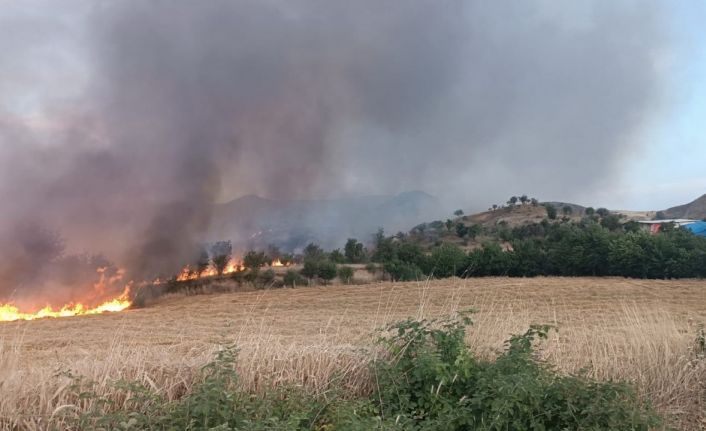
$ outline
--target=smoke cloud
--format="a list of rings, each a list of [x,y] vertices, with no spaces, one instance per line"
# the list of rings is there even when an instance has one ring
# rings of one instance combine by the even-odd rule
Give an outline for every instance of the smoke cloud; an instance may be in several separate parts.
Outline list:
[[[179,2],[158,1],[74,2],[58,16],[9,8],[0,17],[11,36],[0,43],[5,61],[17,60],[0,71],[1,88],[12,96],[31,85],[38,97],[18,97],[0,105],[0,195],[4,208],[0,220],[7,238],[19,221],[62,233],[69,253],[101,251],[140,278],[173,272],[192,257],[210,224],[212,203],[251,193],[289,199],[387,193],[421,189],[465,207],[484,207],[510,193],[528,193],[542,197],[573,196],[602,185],[614,175],[624,157],[639,149],[639,133],[661,102],[662,80],[657,65],[666,44],[666,30],[658,4],[639,2],[562,2],[262,0]],[[31,286],[0,274],[0,298]],[[0,251],[7,260],[18,253],[17,243],[7,240]],[[31,270],[17,262],[11,271]],[[47,1],[46,10],[59,7]]]

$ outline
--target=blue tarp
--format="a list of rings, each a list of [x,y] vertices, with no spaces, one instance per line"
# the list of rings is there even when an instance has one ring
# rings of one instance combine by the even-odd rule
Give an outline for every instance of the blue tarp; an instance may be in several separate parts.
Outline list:
[[[701,221],[693,223],[692,223],[682,226],[686,229],[690,230],[693,234],[706,237],[706,221]]]

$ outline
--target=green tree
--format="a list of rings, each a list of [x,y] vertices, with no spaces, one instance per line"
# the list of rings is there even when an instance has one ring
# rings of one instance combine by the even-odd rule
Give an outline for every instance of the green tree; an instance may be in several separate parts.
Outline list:
[[[462,209],[459,209],[454,212],[454,215],[458,217],[459,217],[463,215],[464,213]]]
[[[557,211],[555,207],[554,206],[550,204],[546,204],[545,206],[547,213],[547,217],[551,220],[552,220],[556,219],[557,215]]]
[[[320,261],[316,260],[305,260],[300,274],[309,279],[313,279],[318,275],[319,271]]]
[[[258,269],[266,265],[272,261],[264,252],[258,252],[251,250],[246,253],[243,258],[243,267],[250,269]]]
[[[512,196],[507,202],[508,205],[512,207],[513,206],[518,202],[518,197],[516,196]]]
[[[563,214],[567,216],[572,214],[573,210],[573,208],[569,205],[564,205],[562,208],[562,210]]]
[[[585,210],[585,214],[590,217],[591,215],[592,217],[595,213],[595,209],[592,207],[587,207]]]
[[[462,223],[457,223],[456,226],[456,234],[457,234],[459,238],[464,238],[468,233],[468,228]]]
[[[303,250],[303,256],[304,260],[321,260],[325,258],[325,253],[323,249],[317,245],[313,243],[309,243]]]
[[[352,267],[348,266],[341,266],[338,270],[338,276],[342,283],[348,284],[352,281],[354,273],[354,271]]]
[[[201,277],[206,270],[207,270],[210,263],[210,258],[208,253],[205,248],[201,248],[197,261],[195,265],[195,270],[197,277]]]
[[[332,280],[336,277],[338,273],[337,268],[337,264],[329,260],[324,260],[319,264],[317,274],[319,278],[325,282],[328,282]]]
[[[596,214],[597,214],[601,217],[605,217],[610,214],[610,211],[608,209],[601,207],[596,210]]]
[[[289,269],[285,274],[283,278],[283,282],[285,286],[295,287],[298,285],[302,285],[306,284],[306,280],[295,270]]]
[[[346,259],[344,255],[340,250],[341,249],[335,249],[329,253],[329,259],[333,262],[339,264],[345,263]]]
[[[519,197],[519,199],[522,205],[525,205],[529,200],[528,196],[525,194],[523,194],[523,195]]]
[[[347,262],[352,263],[361,263],[365,261],[366,256],[366,252],[364,247],[362,243],[353,238],[349,238],[346,243],[344,247],[344,254]],[[423,233],[423,229],[419,231]]]
[[[227,267],[231,259],[232,253],[232,245],[230,241],[220,241],[215,243],[211,247],[211,260],[214,267],[218,275],[222,275]]]
[[[447,219],[445,223],[446,229],[450,232],[454,225],[454,222],[452,220],[448,219]]]
[[[431,268],[431,273],[436,277],[450,277],[456,275],[461,275],[465,272],[466,266],[466,253],[458,247],[452,244],[442,244],[442,245],[433,249],[429,261]]]

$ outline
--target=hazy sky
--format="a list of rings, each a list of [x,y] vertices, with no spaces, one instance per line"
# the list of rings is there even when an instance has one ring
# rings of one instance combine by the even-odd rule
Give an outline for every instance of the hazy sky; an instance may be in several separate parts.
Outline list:
[[[706,117],[706,3],[699,0],[674,2],[616,2],[636,9],[645,8],[645,21],[655,21],[625,37],[640,38],[643,31],[656,72],[645,81],[645,87],[651,86],[649,98],[629,96],[635,111],[646,110],[630,129],[630,143],[606,156],[614,166],[599,173],[606,181],[568,181],[565,187],[547,185],[550,177],[543,177],[539,168],[523,168],[522,174],[505,182],[491,178],[494,171],[503,176],[503,169],[521,169],[503,166],[502,157],[513,154],[507,151],[494,151],[494,144],[473,153],[467,174],[460,174],[450,193],[466,206],[484,207],[510,193],[525,193],[549,200],[565,200],[624,209],[653,209],[683,203],[706,192],[706,175],[703,165],[706,155],[706,128],[703,123]],[[85,96],[103,92],[106,82],[95,77],[121,62],[100,60],[100,67],[96,68],[96,50],[111,50],[111,42],[94,43],[95,39],[106,35],[96,36],[96,22],[105,24],[105,16],[95,19],[95,7],[104,8],[98,15],[110,15],[110,6],[122,2],[48,1],[23,1],[0,0],[0,25],[5,35],[0,41],[0,49],[3,53],[0,63],[0,125],[7,127],[17,124],[37,135],[44,146],[68,144],[52,142],[52,135],[66,128],[69,121],[74,128],[77,121],[84,121],[85,110],[96,98]],[[404,110],[427,99],[423,92],[409,96],[405,89],[392,88],[386,97],[406,97],[397,104],[380,97],[361,96],[363,106],[354,107],[362,112],[361,117],[376,115],[379,104],[388,109],[377,114],[387,115],[385,126],[405,128],[405,133],[383,132],[368,126],[359,131],[354,123],[336,129],[336,137],[327,132],[326,139],[335,139],[343,144],[329,148],[327,157],[317,161],[345,159],[358,160],[356,151],[380,150],[379,167],[372,159],[370,171],[350,171],[339,174],[346,179],[333,190],[326,188],[327,181],[314,181],[306,188],[311,193],[297,193],[295,197],[316,197],[349,194],[391,193],[418,188],[438,195],[452,179],[442,174],[436,181],[432,175],[421,176],[420,154],[406,154],[403,143],[388,146],[390,141],[403,141],[411,129],[405,122],[422,114],[405,112],[398,119],[388,111]],[[586,16],[612,16],[612,1],[573,2],[571,7],[557,8],[555,2],[536,1],[537,9],[551,15],[548,20],[559,29],[588,25]],[[496,41],[507,36],[504,28],[514,17],[496,13],[481,2],[469,13],[482,15],[487,12],[491,23],[478,23],[469,18],[467,27],[480,26],[481,41]],[[463,85],[467,85],[453,76],[457,69],[465,70],[442,54],[437,58],[431,56],[430,60],[441,64],[448,70],[425,69],[427,63],[401,58],[409,67],[421,69],[415,75],[403,76],[417,86],[424,86],[423,74],[430,73],[436,79],[455,79]],[[248,193],[272,194],[272,188],[259,186],[253,179],[251,188],[243,187],[243,178],[259,178],[249,174],[223,176],[217,199],[225,199]],[[445,102],[450,103],[449,125],[462,113],[453,110],[479,107],[434,97],[437,89],[431,85],[429,104],[438,103],[437,112],[445,110]],[[387,75],[378,84],[364,75],[369,71],[362,68],[353,72],[364,77],[362,85],[357,80],[349,90],[355,94],[357,88],[373,93],[387,90]],[[260,154],[249,147],[241,151],[246,162],[236,166],[243,172],[262,168],[252,164],[252,153]],[[292,7],[282,14],[291,14],[292,20],[298,17],[298,5],[307,12],[316,1],[283,3]],[[560,55],[573,52],[560,46],[537,47],[537,55]],[[481,131],[476,138],[499,142],[505,139],[522,139],[521,135],[496,136],[491,132]],[[145,7],[133,14],[156,14],[167,8],[170,2],[156,2],[154,7]],[[317,92],[304,91],[300,95],[295,91],[285,97],[301,97],[305,103],[317,103]],[[274,34],[273,42],[264,37],[257,40],[257,49],[276,49],[278,34]],[[585,160],[583,150],[576,149],[576,158],[562,159],[564,163],[581,166]],[[439,40],[422,39],[418,41],[427,57]],[[416,123],[413,139],[434,138],[434,134],[425,134],[423,123]],[[129,25],[117,20],[106,24],[118,32],[130,33]],[[517,72],[509,74],[511,80],[522,80],[523,55],[518,53]],[[486,194],[478,176],[499,184]],[[391,159],[406,163],[399,171],[385,169],[385,164],[391,165]],[[406,25],[417,18],[410,13],[409,21],[385,17],[392,24]],[[0,166],[9,163],[12,152],[0,153]],[[387,54],[384,49],[370,55],[371,60],[384,59]],[[475,62],[478,49],[468,49],[468,64]],[[354,18],[369,16],[357,10],[347,11],[341,7],[343,13],[350,13]],[[508,93],[504,90],[484,95],[491,98],[505,97]],[[519,155],[531,154],[532,145],[530,138]],[[530,110],[519,101],[517,115],[526,115]],[[576,94],[576,104],[594,103],[583,99],[585,94]],[[12,135],[7,134],[0,144],[13,146]],[[496,61],[488,61],[485,54],[481,60],[488,71]],[[386,37],[373,21],[369,31],[380,33],[381,38]],[[259,130],[251,133],[258,139],[271,139]],[[488,127],[504,127],[505,122],[491,120]],[[289,118],[288,109],[277,109],[277,116]],[[117,15],[130,17],[124,8],[115,7]],[[509,61],[498,68],[505,74],[513,63]],[[168,28],[173,20],[167,19],[164,24],[168,31],[178,31],[180,27]],[[348,46],[340,54],[361,54]],[[339,102],[323,101],[335,105],[338,114],[343,111]],[[434,119],[430,129],[438,128],[443,120]],[[304,78],[296,78],[301,86],[312,85]],[[559,103],[571,101],[574,95],[568,93]],[[368,138],[371,143],[364,147],[355,143]],[[328,45],[320,44],[314,47],[320,50],[330,49]],[[433,153],[436,143],[429,139],[429,150]],[[394,7],[392,13],[402,14],[403,7]],[[627,51],[610,58],[614,60],[631,53]],[[328,69],[321,77],[328,80],[332,75]],[[257,113],[244,117],[258,122]],[[335,168],[323,177],[339,175]],[[579,57],[569,56],[565,62],[576,62]],[[401,27],[401,35],[416,34],[407,30]],[[627,24],[639,27],[640,18]],[[266,26],[270,18],[258,16]],[[510,128],[517,127],[518,120],[511,120]],[[453,42],[454,35],[450,32],[444,36]],[[619,91],[624,85],[619,83],[612,91]],[[241,2],[246,15],[248,2]],[[311,34],[297,41],[306,43]],[[288,183],[288,178],[277,178],[279,182]],[[479,117],[495,115],[483,111]],[[447,26],[452,29],[460,24],[454,22]],[[449,162],[454,162],[462,156],[449,158]],[[298,128],[304,127],[298,123],[309,121],[297,119]],[[524,94],[524,98],[544,96]],[[630,19],[642,13],[633,11]],[[585,123],[591,123],[594,118],[586,118]],[[538,134],[543,139],[552,134]],[[311,116],[320,122],[315,111]],[[512,102],[502,101],[508,106],[513,107]],[[322,16],[335,11],[325,10]],[[346,67],[345,60],[337,64]],[[262,1],[268,5],[278,2]],[[326,85],[337,88],[334,82]],[[292,155],[286,154],[281,157],[287,159]],[[386,41],[394,46],[397,41]],[[600,41],[594,45],[601,49]],[[276,135],[275,141],[284,139]],[[256,14],[262,12],[253,8]]]
[[[597,192],[594,198],[586,198],[593,202],[606,202],[610,207],[632,209],[664,208],[684,203],[706,193],[706,89],[706,1],[690,1],[668,2],[669,21],[673,39],[664,64],[667,87],[667,101],[663,113],[656,118],[652,126],[646,128],[643,135],[644,149],[625,163],[625,172],[621,179],[621,186],[616,190],[606,189],[604,193]]]

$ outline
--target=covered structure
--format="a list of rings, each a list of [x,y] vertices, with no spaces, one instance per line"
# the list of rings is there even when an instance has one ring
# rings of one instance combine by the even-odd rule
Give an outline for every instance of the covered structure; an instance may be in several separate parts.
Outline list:
[[[696,235],[706,237],[706,221],[696,221],[696,222],[684,225],[683,227],[691,232]]]

